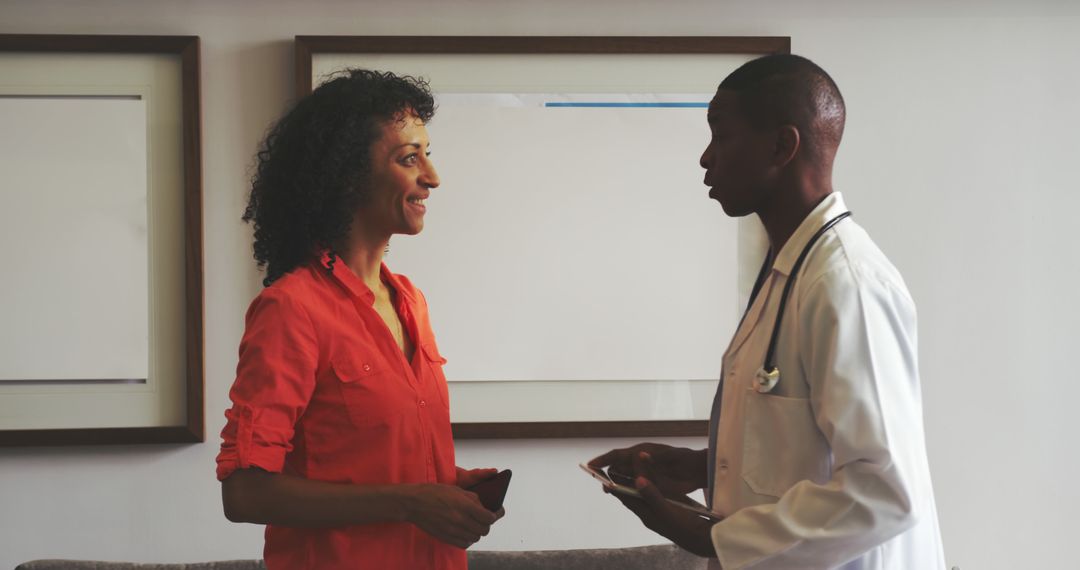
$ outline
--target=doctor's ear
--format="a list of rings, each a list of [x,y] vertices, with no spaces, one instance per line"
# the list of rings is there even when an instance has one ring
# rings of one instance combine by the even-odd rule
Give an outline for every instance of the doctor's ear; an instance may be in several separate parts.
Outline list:
[[[781,125],[775,132],[773,155],[773,162],[774,166],[782,168],[792,161],[799,152],[801,145],[801,137],[798,128],[793,125]]]

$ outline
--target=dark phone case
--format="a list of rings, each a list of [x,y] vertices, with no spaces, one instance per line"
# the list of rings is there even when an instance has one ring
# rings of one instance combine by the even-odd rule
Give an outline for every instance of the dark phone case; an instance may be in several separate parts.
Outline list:
[[[512,473],[511,470],[507,469],[500,472],[488,479],[482,481],[466,489],[477,494],[482,505],[490,511],[495,512],[501,508],[506,494]]]

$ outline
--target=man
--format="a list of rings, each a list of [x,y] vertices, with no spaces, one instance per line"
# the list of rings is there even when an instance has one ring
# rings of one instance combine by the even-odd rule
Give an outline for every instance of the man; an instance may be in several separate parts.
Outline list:
[[[725,570],[754,569],[932,570],[945,569],[925,448],[917,362],[915,306],[900,275],[848,213],[840,194],[834,193],[830,174],[845,122],[845,106],[837,86],[824,70],[803,57],[775,54],[748,62],[723,80],[707,111],[712,137],[700,160],[710,194],[730,216],[758,215],[768,234],[770,250],[745,314],[722,360],[722,377],[713,406],[708,450],[692,450],[647,443],[606,453],[589,464],[633,477],[641,499],[615,494],[648,527]],[[719,522],[708,520],[664,500],[704,488]]]

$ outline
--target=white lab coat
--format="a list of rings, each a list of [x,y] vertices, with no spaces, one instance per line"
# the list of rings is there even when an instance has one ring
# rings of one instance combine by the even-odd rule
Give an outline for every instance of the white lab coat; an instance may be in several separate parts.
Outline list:
[[[851,217],[822,235],[808,256],[791,291],[778,340],[776,360],[782,377],[767,394],[754,390],[754,375],[762,365],[784,285],[796,260],[811,236],[831,218],[847,210],[840,195],[834,192],[811,213],[784,246],[758,296],[739,327],[723,359],[723,379],[713,414],[714,481],[710,506],[727,517],[713,527],[712,537],[722,569],[944,570],[945,565],[926,454],[917,358],[915,306],[899,273]]]

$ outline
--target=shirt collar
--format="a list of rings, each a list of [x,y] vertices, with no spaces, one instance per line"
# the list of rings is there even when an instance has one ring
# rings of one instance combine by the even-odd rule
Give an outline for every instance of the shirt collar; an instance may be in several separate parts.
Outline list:
[[[375,298],[374,294],[362,279],[357,276],[344,262],[340,257],[335,255],[335,259],[331,269],[330,262],[330,251],[325,251],[320,255],[319,264],[322,268],[330,270],[333,278],[355,299],[362,299],[369,305],[373,305]],[[385,263],[381,263],[380,270],[381,275],[398,294],[407,297],[410,301],[414,300],[408,287],[404,287],[399,276],[391,272]]]
[[[811,237],[832,218],[847,211],[840,192],[833,192],[824,198],[800,224],[796,230],[782,248],[773,265],[773,269],[785,275],[789,275],[794,264]]]

